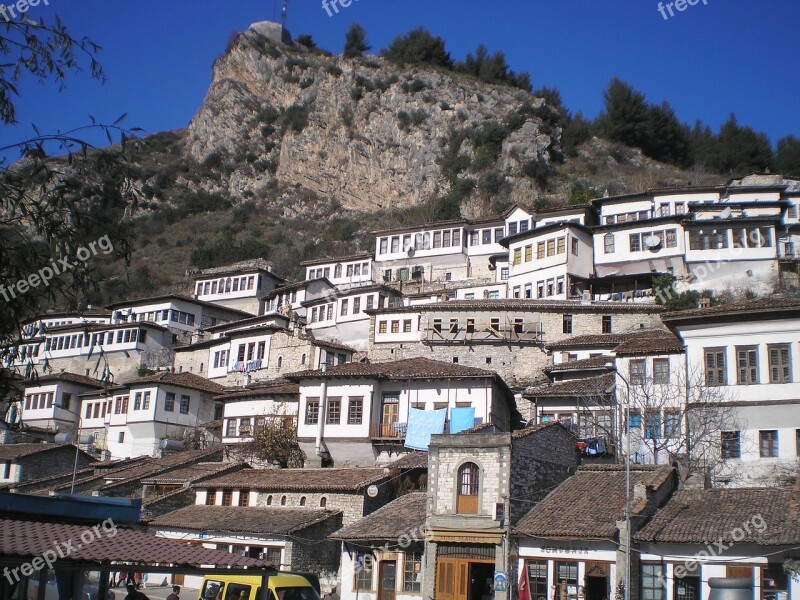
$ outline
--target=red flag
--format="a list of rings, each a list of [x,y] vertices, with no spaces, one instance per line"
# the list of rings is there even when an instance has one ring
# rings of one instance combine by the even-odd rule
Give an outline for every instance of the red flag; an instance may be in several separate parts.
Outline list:
[[[531,600],[528,578],[527,579],[526,565],[524,565],[520,575],[520,581],[519,583],[517,600]]]

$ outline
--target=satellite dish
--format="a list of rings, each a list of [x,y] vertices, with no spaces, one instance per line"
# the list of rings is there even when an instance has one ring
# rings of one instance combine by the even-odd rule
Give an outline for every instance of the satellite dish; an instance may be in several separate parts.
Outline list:
[[[367,494],[370,498],[374,498],[378,496],[379,491],[377,486],[373,484],[374,485],[370,485],[367,489]]]
[[[415,254],[415,249],[413,246],[409,246],[406,250],[406,253],[409,258],[412,258]]]
[[[658,247],[661,243],[661,238],[655,235],[651,234],[644,239],[644,245],[649,249],[654,249]]]
[[[730,219],[732,215],[732,210],[728,207],[727,207],[722,210],[720,214],[720,218],[725,220]]]

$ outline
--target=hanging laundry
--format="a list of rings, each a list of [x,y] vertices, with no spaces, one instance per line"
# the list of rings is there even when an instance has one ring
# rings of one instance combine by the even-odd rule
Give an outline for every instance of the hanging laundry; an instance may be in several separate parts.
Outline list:
[[[466,408],[451,408],[450,427],[450,433],[453,434],[472,428],[475,424],[475,407],[470,407]]]
[[[413,449],[427,451],[431,435],[443,433],[447,413],[447,409],[442,409],[429,411],[416,409],[411,408],[409,412],[408,426],[405,443],[405,447]]]

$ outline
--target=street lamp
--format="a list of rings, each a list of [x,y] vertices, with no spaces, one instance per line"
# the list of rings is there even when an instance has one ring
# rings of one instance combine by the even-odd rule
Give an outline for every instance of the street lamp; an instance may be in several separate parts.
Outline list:
[[[630,451],[631,447],[630,442],[631,435],[630,428],[630,397],[631,397],[629,381],[617,370],[614,363],[609,362],[604,365],[606,369],[614,371],[616,377],[619,377],[626,385],[625,420],[626,430],[626,442],[625,465],[626,483],[625,498],[626,506],[625,511],[626,533],[625,547],[624,600],[629,600],[631,571],[630,565],[631,547],[631,524],[630,513],[631,505],[630,482]]]
[[[90,435],[86,435],[78,436],[76,441],[73,433],[59,433],[54,438],[55,442],[59,443],[70,444],[74,441],[76,449],[70,495],[74,494],[74,489],[75,485],[79,452],[79,445],[82,444],[89,445],[95,442],[94,436]]]

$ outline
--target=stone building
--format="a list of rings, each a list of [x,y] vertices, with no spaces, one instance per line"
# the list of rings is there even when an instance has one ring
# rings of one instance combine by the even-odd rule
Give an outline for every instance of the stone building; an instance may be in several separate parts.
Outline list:
[[[552,363],[545,347],[560,340],[586,334],[605,334],[626,333],[661,326],[659,315],[664,309],[653,304],[630,302],[543,301],[539,300],[509,299],[505,300],[458,300],[372,310],[369,354],[372,360],[381,361],[420,357],[494,370],[512,386],[530,382],[540,377],[543,368]]]
[[[534,426],[511,433],[498,432],[491,426],[462,434],[432,436],[429,448],[429,484],[423,575],[423,597],[450,598],[481,597],[492,592],[491,582],[497,571],[509,579],[514,576],[514,567],[510,559],[510,532],[529,508],[576,470],[579,459],[576,449],[576,438],[559,423]],[[511,596],[496,589],[494,598],[503,599]]]
[[[70,444],[46,444],[25,443],[21,444],[0,444],[0,486],[14,487],[18,484],[50,476],[64,474],[72,474],[74,465],[81,469],[92,464],[95,460],[92,456]]]

